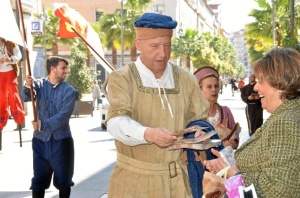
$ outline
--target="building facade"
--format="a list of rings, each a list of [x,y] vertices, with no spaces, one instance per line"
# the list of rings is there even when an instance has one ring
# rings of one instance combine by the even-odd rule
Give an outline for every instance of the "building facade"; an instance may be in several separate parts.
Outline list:
[[[220,33],[220,24],[216,14],[218,7],[215,6],[213,9],[207,2],[207,0],[153,0],[148,7],[147,12],[155,12],[171,16],[174,19],[178,22],[178,26],[174,32],[174,36],[179,37],[181,33],[184,33],[187,28],[198,30],[199,36],[204,32],[209,32],[213,35],[216,35]],[[44,12],[44,9],[47,9],[52,6],[53,3],[66,3],[72,8],[77,10],[88,22],[92,23],[96,22],[99,17],[103,14],[114,13],[116,9],[121,9],[121,3],[117,0],[113,0],[109,1],[105,0],[85,0],[81,1],[67,0],[37,0],[37,12],[40,13]],[[90,62],[90,66],[94,66],[97,71],[100,68],[99,65],[93,57],[91,57]],[[105,56],[106,60],[112,65],[112,61],[111,50],[107,50]],[[117,68],[121,66],[121,54],[120,49],[117,53]],[[130,62],[130,52],[124,51],[124,62]],[[62,47],[60,52],[64,53]],[[106,78],[107,73],[106,75],[100,78]],[[106,71],[101,70],[101,74]],[[126,8],[126,3],[123,7]],[[174,60],[178,62],[179,64],[179,60]]]
[[[175,34],[176,36],[180,36],[180,30],[185,31],[187,28],[197,30],[200,36],[204,32],[209,32],[213,35],[217,35],[219,31],[220,25],[217,16],[215,12],[216,10],[209,5],[206,0],[155,0],[148,6],[148,11],[155,12],[171,16],[174,19],[178,22],[178,25]]]
[[[88,22],[93,23],[97,21],[97,20],[103,13],[108,14],[114,13],[115,10],[121,8],[121,3],[117,1],[119,0],[36,0],[42,2],[42,6],[45,9],[52,7],[53,3],[67,3],[69,7],[70,7],[78,11]]]
[[[174,32],[174,36],[178,37],[183,34],[187,28],[199,31],[198,32],[199,36],[204,32],[209,32],[213,35],[220,35],[226,38],[226,32],[219,27],[221,27],[219,18],[220,14],[219,4],[213,3],[209,0],[153,0],[149,5],[146,12],[155,12],[171,16],[174,19],[178,22],[178,26]],[[120,0],[83,0],[79,1],[69,0],[31,0],[35,2],[35,13],[44,13],[46,9],[52,7],[53,3],[67,3],[72,8],[77,10],[88,22],[93,23],[103,14],[107,14],[114,13],[116,9],[121,9],[121,5]],[[93,57],[91,57],[89,66],[93,67],[97,70],[101,67]],[[105,53],[105,58],[112,66],[112,59],[111,50],[107,50]],[[121,50],[118,50],[117,55],[117,68],[121,66]],[[59,45],[59,50],[61,55],[68,54],[68,49]],[[130,52],[124,51],[124,62],[130,62]],[[175,63],[179,64],[179,60],[175,60]],[[107,74],[105,74],[102,78],[106,78]],[[106,72],[101,69],[102,73]],[[122,7],[126,8],[126,4]]]
[[[229,33],[229,41],[233,46],[237,53],[238,62],[239,62],[245,66],[245,76],[243,77],[248,77],[251,72],[251,67],[249,61],[249,57],[246,45],[245,43],[246,41],[244,29],[241,29],[240,31]]]

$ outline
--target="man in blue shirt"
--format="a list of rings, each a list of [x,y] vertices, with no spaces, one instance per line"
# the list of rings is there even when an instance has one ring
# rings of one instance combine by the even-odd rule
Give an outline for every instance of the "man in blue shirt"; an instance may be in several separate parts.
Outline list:
[[[75,102],[78,98],[80,93],[69,84],[64,81],[68,72],[68,62],[60,57],[54,56],[47,59],[47,69],[48,75],[46,78],[38,79],[34,79],[30,76],[26,76],[26,84],[22,91],[22,97],[24,101],[31,101],[30,88],[32,84],[35,94],[34,98],[35,98],[37,117],[37,121],[32,122],[34,133],[32,141],[33,155],[33,163],[34,175],[31,182],[32,198],[44,198],[45,190],[49,188],[53,174],[54,174],[53,181],[54,186],[59,190],[59,198],[70,198],[71,188],[74,184],[72,180],[74,169],[74,145],[69,124],[69,120],[72,114],[74,108]]]

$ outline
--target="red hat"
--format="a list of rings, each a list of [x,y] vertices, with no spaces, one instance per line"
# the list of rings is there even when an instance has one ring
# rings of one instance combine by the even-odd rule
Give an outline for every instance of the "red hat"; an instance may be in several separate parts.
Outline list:
[[[198,69],[194,72],[194,74],[196,77],[199,83],[202,79],[203,79],[209,76],[213,76],[217,78],[218,79],[219,79],[219,75],[218,71],[214,68],[210,66],[206,66],[202,67]]]

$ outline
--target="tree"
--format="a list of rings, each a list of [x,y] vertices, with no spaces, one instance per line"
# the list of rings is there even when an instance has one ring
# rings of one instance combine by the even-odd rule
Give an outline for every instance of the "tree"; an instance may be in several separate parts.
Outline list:
[[[254,0],[259,4],[260,9],[252,9],[249,15],[255,18],[255,22],[246,25],[245,34],[247,39],[246,43],[247,45],[250,58],[250,62],[252,62],[263,56],[269,50],[274,47],[273,41],[273,37],[272,14],[272,5],[265,0]],[[281,0],[276,0],[274,8],[275,10],[275,40],[276,46],[281,47],[289,47],[294,48],[299,50],[299,45],[298,36],[295,32],[300,26],[300,6],[295,6],[293,13],[294,22],[295,26],[293,28],[291,25],[291,12],[290,5],[291,1]]]
[[[86,61],[86,54],[79,49],[81,48],[74,44],[71,48],[71,59],[69,67],[69,73],[67,76],[66,81],[72,85],[73,87],[79,91],[80,98],[82,98],[82,94],[85,93],[90,93],[91,87],[92,87],[94,78],[96,75],[94,72],[94,70],[86,66],[85,59]]]
[[[188,28],[180,38],[176,37],[173,39],[172,52],[172,56],[178,58],[178,57],[182,58],[182,57],[186,58],[186,67],[190,72],[191,70],[191,58],[196,56],[197,52],[199,52],[199,46],[200,48],[199,42],[198,31],[196,30],[190,29]]]
[[[148,4],[152,2],[154,0],[128,0],[126,4],[125,3],[126,8],[128,8],[132,10],[137,10],[142,11],[148,8]]]
[[[219,36],[212,36],[209,32],[205,32],[198,36],[198,32],[195,30],[187,29],[184,35],[181,37],[174,38],[172,49],[172,56],[179,58],[181,54],[185,57],[191,57],[186,61],[192,60],[193,65],[196,69],[208,65],[213,67],[217,69],[220,74],[238,75],[242,75],[244,73],[245,69],[243,65],[237,61],[237,56],[236,52],[233,47],[233,46]]]
[[[67,39],[59,38],[57,35],[57,33],[59,29],[59,18],[53,16],[52,12],[52,8],[50,8],[46,10],[46,13],[49,18],[49,22],[45,22],[45,30],[44,34],[35,35],[33,42],[33,45],[38,45],[42,46],[44,45],[44,40],[46,37],[46,46],[44,46],[47,49],[51,49],[52,51],[52,55],[58,56],[58,44],[67,44],[71,45],[73,43],[73,39]],[[40,16],[37,14],[34,16],[38,18]]]
[[[112,57],[113,67],[116,67],[117,61],[117,50],[121,49],[121,9],[117,9],[114,14],[105,14],[99,19],[97,23],[99,26],[98,31],[99,29],[98,35],[99,33],[100,38],[103,38],[106,47],[112,49]],[[130,49],[131,61],[135,61],[137,56],[136,52],[136,48],[134,44],[135,32],[133,26],[134,22],[142,13],[147,6],[152,0],[128,0],[128,2],[124,5],[125,9],[123,9],[123,15],[124,37],[124,49]]]
[[[97,23],[99,26],[100,27],[95,30],[98,31],[99,31],[98,34],[102,39],[104,42],[103,43],[107,48],[111,48],[112,50],[112,58],[113,67],[116,68],[117,60],[117,54],[115,40],[117,40],[118,37],[120,37],[120,33],[119,35],[116,30],[117,28],[117,20],[118,20],[115,14],[106,14],[102,16],[101,17]]]

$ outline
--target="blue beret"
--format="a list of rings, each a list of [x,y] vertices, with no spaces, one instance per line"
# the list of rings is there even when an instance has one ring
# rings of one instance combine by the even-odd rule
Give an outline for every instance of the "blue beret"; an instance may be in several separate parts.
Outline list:
[[[142,16],[135,21],[134,26],[140,28],[157,28],[168,29],[172,29],[176,28],[177,24],[177,22],[175,21],[169,16],[164,15],[155,13],[144,13]]]

